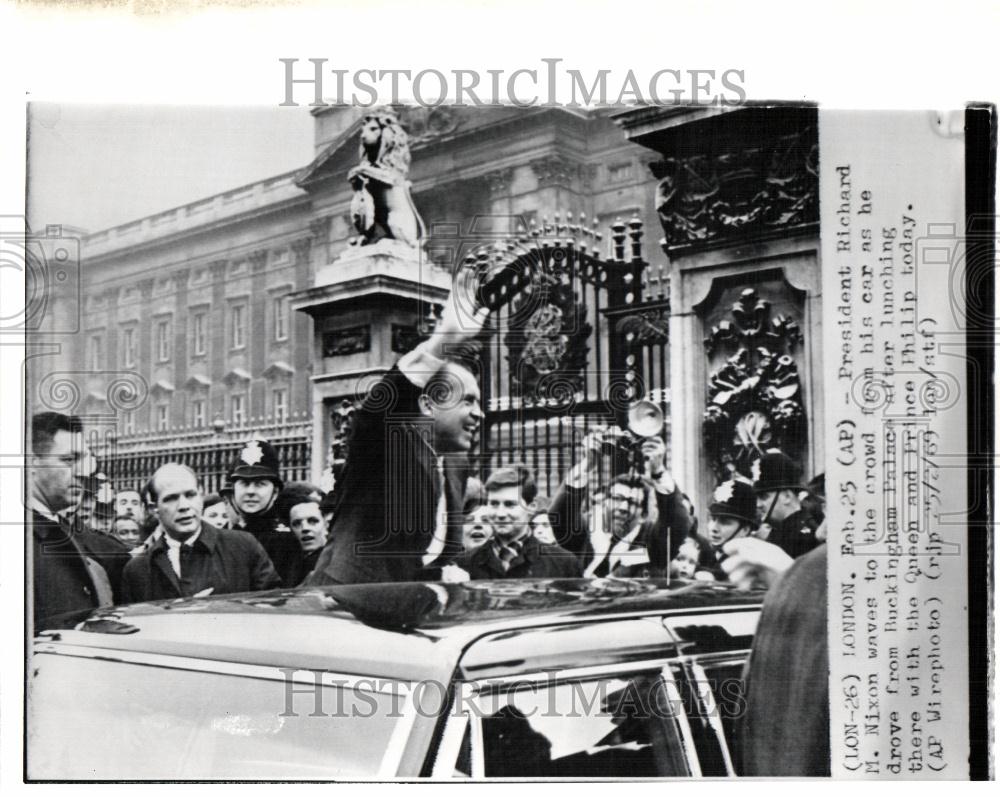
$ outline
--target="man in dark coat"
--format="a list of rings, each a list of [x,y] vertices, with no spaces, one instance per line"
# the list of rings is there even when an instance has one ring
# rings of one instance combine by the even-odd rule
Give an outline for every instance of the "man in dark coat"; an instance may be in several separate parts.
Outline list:
[[[776,545],[795,558],[815,548],[821,542],[817,539],[816,531],[823,518],[805,510],[801,504],[799,493],[805,489],[801,484],[801,471],[791,458],[777,450],[770,450],[754,463],[754,480],[753,488],[756,495],[758,513],[761,518],[760,526],[754,536]]]
[[[303,551],[297,539],[283,519],[277,505],[277,500],[283,485],[279,470],[278,452],[268,441],[255,439],[248,442],[237,455],[228,475],[232,495],[231,502],[238,516],[234,528],[249,532],[263,547],[278,573],[284,586],[295,586],[301,581],[303,574]]]
[[[621,474],[607,488],[595,483],[598,459],[601,455],[601,432],[589,434],[583,444],[583,459],[572,469],[554,497],[549,513],[557,544],[577,555],[583,568],[583,575],[601,577],[609,575],[624,577],[665,576],[673,559],[692,529],[692,518],[681,498],[681,492],[665,468],[665,444],[658,438],[650,438],[642,442],[644,474]],[[589,498],[592,510],[585,519],[582,510],[582,503]],[[651,512],[648,503],[651,495],[655,501],[655,510]]]
[[[827,618],[827,547],[822,545],[793,562],[767,594],[744,676],[746,706],[738,739],[741,743],[741,775],[763,777],[818,777],[830,775],[829,705]]]
[[[505,468],[493,473],[485,483],[486,503],[493,529],[493,537],[485,543],[465,553],[456,560],[455,565],[468,573],[471,579],[544,578],[575,578],[581,576],[581,567],[575,556],[561,547],[543,543],[534,536],[530,523],[531,510],[525,497],[526,484],[515,468]],[[527,492],[534,494],[533,481]]]
[[[155,502],[163,534],[148,551],[135,557],[126,565],[123,578],[123,595],[125,602],[131,602],[262,590],[280,586],[280,580],[262,546],[247,532],[215,528],[201,521],[202,496],[196,475],[186,466],[169,462],[157,470],[150,482],[150,493]]]
[[[118,577],[128,556],[124,546],[109,538],[103,539],[95,532],[82,528],[76,529],[59,514],[76,507],[82,497],[87,479],[96,471],[96,462],[84,442],[82,424],[77,417],[50,412],[33,415],[31,433],[32,461],[29,471],[29,502],[32,537],[33,609],[34,631],[74,625],[81,611],[114,604],[119,586]]]
[[[450,347],[468,341],[478,333],[489,314],[484,308],[460,318],[452,297],[448,299],[444,315],[431,337],[401,359],[368,393],[355,417],[343,475],[336,487],[336,503],[329,540],[312,574],[304,582],[309,585],[438,580],[442,569],[462,552],[462,513],[468,466],[465,454],[471,447],[482,416],[478,383],[469,363],[464,365],[444,359]]]

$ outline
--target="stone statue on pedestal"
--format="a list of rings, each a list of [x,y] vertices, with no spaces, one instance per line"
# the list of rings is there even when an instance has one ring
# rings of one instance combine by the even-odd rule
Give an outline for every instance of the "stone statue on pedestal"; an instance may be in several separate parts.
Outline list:
[[[416,248],[425,233],[425,227],[412,200],[408,175],[410,160],[409,142],[396,114],[391,108],[379,108],[366,113],[360,135],[360,164],[349,171],[348,178],[355,192],[351,205],[351,217],[359,236],[352,244],[356,246],[367,246],[384,239],[393,239]]]

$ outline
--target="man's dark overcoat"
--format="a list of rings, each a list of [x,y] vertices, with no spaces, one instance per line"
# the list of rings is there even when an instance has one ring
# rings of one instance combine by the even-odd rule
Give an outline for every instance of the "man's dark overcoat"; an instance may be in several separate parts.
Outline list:
[[[442,486],[431,430],[421,415],[418,402],[421,391],[395,365],[370,391],[355,416],[342,482],[336,485],[336,501],[329,539],[314,570],[304,583],[310,585],[439,580],[441,567],[462,553],[462,509],[468,466],[465,456],[455,455],[442,459],[445,478]],[[423,561],[437,526],[439,497],[444,489],[447,511],[447,531],[442,554],[426,566]]]

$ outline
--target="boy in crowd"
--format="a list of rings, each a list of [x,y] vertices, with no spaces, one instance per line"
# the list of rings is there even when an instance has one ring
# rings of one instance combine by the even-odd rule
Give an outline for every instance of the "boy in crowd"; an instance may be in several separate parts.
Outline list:
[[[486,507],[493,530],[493,536],[489,541],[461,555],[454,565],[468,573],[471,579],[537,578],[572,578],[580,576],[580,566],[573,555],[556,545],[542,543],[533,535],[529,521],[531,513],[526,495],[533,497],[537,493],[532,475],[523,468],[503,468],[493,473],[485,483]]]
[[[294,584],[285,584],[289,586],[300,583],[315,567],[321,552],[328,540],[328,522],[323,511],[324,493],[317,487],[305,482],[292,482],[282,490],[277,502],[278,511],[282,522],[288,526],[298,541],[302,551],[302,562],[299,573],[292,577]]]
[[[215,528],[223,528],[229,526],[229,512],[224,498],[217,493],[213,493],[206,496],[204,500],[203,513],[202,520]]]
[[[141,528],[139,522],[133,517],[129,515],[118,515],[112,523],[111,532],[111,536],[127,547],[130,551],[138,546],[141,540]]]
[[[493,537],[493,528],[491,520],[491,511],[485,503],[474,507],[466,513],[463,529],[463,549],[468,552],[488,542]]]

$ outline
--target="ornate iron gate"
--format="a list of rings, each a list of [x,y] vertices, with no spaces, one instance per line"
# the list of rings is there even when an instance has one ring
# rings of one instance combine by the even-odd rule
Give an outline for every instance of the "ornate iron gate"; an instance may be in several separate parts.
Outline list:
[[[669,301],[663,269],[650,269],[642,254],[643,223],[637,218],[613,223],[609,243],[581,217],[577,222],[568,213],[518,236],[465,257],[464,272],[475,275],[479,298],[493,310],[481,362],[481,388],[486,418],[480,440],[479,465],[484,476],[499,466],[522,461],[535,471],[541,492],[551,495],[573,461],[575,445],[596,425],[624,424],[628,409],[639,398],[654,401],[669,419],[667,328]]]

